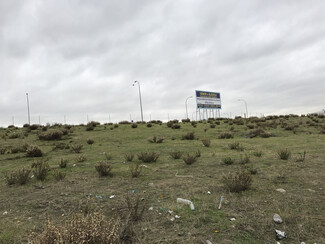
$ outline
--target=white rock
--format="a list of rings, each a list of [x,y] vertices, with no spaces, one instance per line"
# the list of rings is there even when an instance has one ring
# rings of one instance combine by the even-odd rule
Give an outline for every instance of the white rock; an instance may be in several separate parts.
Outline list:
[[[115,195],[112,195],[108,198],[112,199],[115,198]]]
[[[280,224],[283,222],[281,217],[279,216],[281,215],[275,214],[274,213],[273,219],[275,223]]]
[[[230,221],[235,221],[237,219],[233,218],[230,218]]]
[[[278,189],[275,190],[282,193],[285,193],[287,191],[282,188],[278,188]]]
[[[153,207],[150,207],[148,210],[152,211],[153,209]]]
[[[8,213],[9,212],[5,211],[4,210],[3,215],[7,215]]]
[[[175,218],[178,219],[180,218],[180,216],[176,215],[175,214]]]
[[[206,193],[210,195],[212,193],[209,191]]]

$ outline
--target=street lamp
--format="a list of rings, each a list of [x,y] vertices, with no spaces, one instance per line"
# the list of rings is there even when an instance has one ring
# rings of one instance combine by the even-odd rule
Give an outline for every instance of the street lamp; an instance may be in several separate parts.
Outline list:
[[[28,117],[28,123],[30,126],[30,115],[29,102],[28,93],[26,93],[27,101]]]
[[[194,97],[192,96],[188,97],[187,97],[185,102],[186,112],[186,117],[188,120],[188,115],[187,102],[188,99]]]
[[[246,110],[246,114],[245,118],[248,118],[248,114],[247,103],[244,99],[238,99],[238,101],[243,101],[245,105]]]
[[[138,81],[134,81],[133,86],[134,86],[136,82],[138,84],[139,94],[140,103],[141,115],[141,119],[143,123],[143,113],[142,104],[141,95],[140,82]]]

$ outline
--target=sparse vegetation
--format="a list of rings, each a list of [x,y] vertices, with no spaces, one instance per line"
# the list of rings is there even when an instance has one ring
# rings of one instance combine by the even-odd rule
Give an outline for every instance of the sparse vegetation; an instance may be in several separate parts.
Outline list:
[[[76,153],[80,153],[83,147],[83,145],[79,144],[73,144],[75,145],[71,145],[71,150]]]
[[[159,153],[155,152],[141,152],[137,154],[138,159],[143,162],[146,163],[156,162],[160,155]]]
[[[230,157],[226,157],[223,159],[223,163],[227,165],[230,165],[234,163],[234,160]]]
[[[201,140],[204,146],[206,147],[210,147],[211,144],[211,140],[209,138],[205,138]]]
[[[44,154],[43,153],[40,148],[36,145],[32,145],[28,147],[26,151],[27,156],[30,157],[40,157]]]
[[[197,157],[198,158],[196,154],[192,155],[188,153],[187,154],[187,155],[183,157],[183,161],[188,165],[190,165],[197,161]]]
[[[42,161],[38,161],[38,162],[32,164],[33,172],[34,175],[37,180],[43,181],[45,180],[48,173],[50,169],[49,164]]]
[[[291,157],[291,153],[286,147],[285,149],[281,149],[277,150],[278,157],[282,160],[287,160]]]
[[[182,152],[178,151],[172,151],[174,152],[170,152],[170,156],[174,159],[180,159],[182,155]]]
[[[134,179],[135,178],[139,176],[142,170],[142,168],[140,164],[138,163],[133,163],[130,165],[130,169],[131,175]]]
[[[112,166],[107,162],[98,162],[95,167],[96,170],[101,177],[110,176],[112,176],[111,169],[112,171]]]
[[[252,181],[252,175],[245,171],[239,171],[235,173],[229,173],[229,174],[224,176],[223,179],[225,186],[229,191],[234,192],[239,192],[247,190],[251,187]]]
[[[219,134],[218,138],[221,139],[228,139],[233,138],[233,134],[229,132],[223,132]]]
[[[133,161],[133,159],[135,155],[135,154],[131,152],[129,153],[125,153],[124,155],[125,161],[129,162]]]

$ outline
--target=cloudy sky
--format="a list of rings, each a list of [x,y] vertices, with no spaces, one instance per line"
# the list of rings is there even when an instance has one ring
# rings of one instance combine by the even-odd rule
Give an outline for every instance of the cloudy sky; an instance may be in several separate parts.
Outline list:
[[[294,0],[270,1],[259,0],[236,1],[226,0],[72,0],[0,0],[0,127],[11,124],[22,125],[28,121],[26,95],[29,94],[31,123],[64,122],[64,115],[67,123],[87,123],[87,119],[103,122],[141,119],[139,101],[138,86],[131,86],[135,80],[140,81],[144,115],[144,119],[180,119],[185,117],[185,99],[192,96],[188,101],[189,118],[195,118],[195,90],[220,92],[222,101],[221,116],[244,115],[245,104],[237,99],[243,99],[247,102],[249,115],[256,116],[273,114],[306,113],[318,111],[325,107],[325,0],[306,1]]]

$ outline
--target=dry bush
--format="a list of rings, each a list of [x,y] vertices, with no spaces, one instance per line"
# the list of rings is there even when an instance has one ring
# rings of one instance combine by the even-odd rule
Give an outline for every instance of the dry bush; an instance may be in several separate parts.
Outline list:
[[[205,147],[210,147],[211,143],[211,140],[209,138],[206,138],[202,139],[202,142]]]
[[[78,155],[77,157],[76,155],[75,161],[80,163],[86,161],[86,159],[87,159],[85,155]]]
[[[241,164],[246,164],[250,162],[250,158],[248,154],[245,154],[245,156],[243,156],[241,154],[239,162]]]
[[[226,188],[232,192],[239,192],[247,190],[250,188],[252,181],[252,175],[245,171],[239,171],[235,173],[230,173],[227,175],[223,177],[223,183],[224,183]]]
[[[130,171],[132,178],[135,178],[139,176],[142,170],[142,168],[140,164],[138,163],[132,163],[130,166]]]
[[[257,137],[267,138],[272,136],[273,135],[267,132],[261,128],[257,128],[259,129],[256,129],[252,131],[249,132],[248,137],[252,138]]]
[[[195,153],[195,155],[197,158],[201,157],[201,151],[198,149]]]
[[[5,172],[4,175],[4,179],[6,184],[8,185],[12,185],[16,183],[17,183],[17,172],[15,171],[11,171],[13,172]]]
[[[30,174],[30,169],[23,168],[19,170],[18,169],[16,176],[17,174],[17,180],[18,184],[23,185],[29,182],[30,178],[29,176]]]
[[[180,159],[182,155],[182,152],[178,151],[174,151],[170,153],[171,157],[174,159]]]
[[[55,180],[60,181],[64,179],[66,177],[66,173],[64,172],[62,172],[58,170],[54,171],[53,175],[55,179]]]
[[[194,132],[190,132],[182,136],[182,139],[185,140],[194,140],[195,137]]]
[[[51,130],[53,131],[48,131],[40,133],[38,136],[40,140],[60,140],[62,138],[63,134],[63,132],[59,130]]]
[[[239,142],[234,142],[229,144],[228,145],[229,149],[233,150],[242,151],[244,150],[243,146],[241,146]]]
[[[256,157],[261,157],[263,155],[262,151],[256,151],[252,153],[254,154],[253,155]]]
[[[233,138],[233,134],[229,132],[223,132],[219,134],[218,138],[221,139],[228,139]]]
[[[104,154],[106,160],[111,160],[112,158],[112,157],[111,153],[107,153],[106,152],[102,153]]]
[[[179,124],[175,124],[177,123],[174,124],[170,127],[173,129],[180,129],[181,127],[181,125]]]
[[[41,157],[43,154],[40,148],[36,145],[32,145],[28,147],[26,151],[28,157]]]
[[[7,150],[6,148],[0,148],[0,154],[4,154],[8,151]]]
[[[95,168],[98,173],[101,177],[108,176],[112,176],[111,169],[112,171],[112,166],[107,162],[98,162],[95,166]]]
[[[188,152],[187,155],[183,157],[183,161],[188,165],[190,165],[194,163],[195,161],[196,163],[197,157],[196,153],[195,155],[190,155]]]
[[[134,122],[131,126],[131,128],[137,128],[137,124],[135,123]]]
[[[45,163],[41,161],[32,164],[33,172],[33,173],[36,179],[43,181],[45,180],[48,173],[50,169],[50,168],[48,164],[49,163]]]
[[[137,154],[137,156],[139,160],[145,162],[145,163],[156,162],[160,155],[159,153],[155,152],[141,152]]]
[[[277,150],[277,153],[280,159],[283,160],[287,160],[291,157],[291,153],[286,147],[285,149],[281,149]]]
[[[129,214],[129,219],[133,221],[137,221],[142,219],[143,214],[146,207],[146,203],[142,197],[142,200],[138,194],[137,196],[133,195],[132,194],[131,198],[129,194],[126,197],[126,203]]]
[[[303,153],[299,153],[299,155],[297,159],[296,158],[296,162],[304,162],[305,161],[306,153],[308,152],[304,151]]]
[[[135,155],[135,154],[131,152],[130,153],[126,153],[125,152],[124,157],[127,162],[129,162],[133,161],[133,159]]]
[[[42,232],[39,233],[33,232],[29,235],[28,242],[34,244],[57,244],[62,243],[77,244],[81,243],[88,244],[117,244],[121,243],[120,236],[118,232],[120,227],[120,218],[113,218],[106,220],[101,210],[100,212],[97,212],[85,215],[81,213],[74,214],[62,225],[56,225],[48,220]]]
[[[9,139],[13,139],[20,138],[22,135],[21,134],[16,132],[13,132],[9,134],[8,137]]]
[[[75,144],[71,146],[71,150],[76,153],[80,153],[82,148],[83,148],[83,145],[77,144]]]

